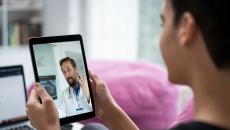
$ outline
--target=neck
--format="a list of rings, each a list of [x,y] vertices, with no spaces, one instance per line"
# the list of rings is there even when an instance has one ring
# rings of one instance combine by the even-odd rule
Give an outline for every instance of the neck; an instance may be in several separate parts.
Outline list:
[[[221,127],[230,129],[230,123],[229,125],[230,117],[230,103],[228,100],[230,97],[230,73],[225,71],[221,72],[216,70],[217,69],[209,68],[203,68],[198,71],[196,71],[193,75],[193,77],[195,77],[191,83],[195,96],[195,111],[194,120],[208,123],[219,126]]]

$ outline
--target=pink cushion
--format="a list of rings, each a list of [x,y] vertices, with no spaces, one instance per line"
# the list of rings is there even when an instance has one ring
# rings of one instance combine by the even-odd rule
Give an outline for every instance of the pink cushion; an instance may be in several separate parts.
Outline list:
[[[171,84],[168,80],[166,71],[160,67],[156,65],[152,64],[139,63],[121,62],[117,62],[101,61],[99,62],[89,62],[89,69],[98,74],[101,79],[105,80],[110,90],[112,95],[117,102],[121,107],[131,118],[138,126],[141,129],[147,130],[150,129],[161,129],[168,128],[171,123],[176,119],[177,111],[177,105],[179,94],[177,89],[175,85]],[[86,121],[87,122],[96,121],[91,119]]]
[[[192,120],[194,113],[194,97],[190,98],[192,99],[189,99],[181,113],[180,113],[176,119],[170,126],[170,128],[172,128],[181,123],[183,123],[187,122],[192,121]]]

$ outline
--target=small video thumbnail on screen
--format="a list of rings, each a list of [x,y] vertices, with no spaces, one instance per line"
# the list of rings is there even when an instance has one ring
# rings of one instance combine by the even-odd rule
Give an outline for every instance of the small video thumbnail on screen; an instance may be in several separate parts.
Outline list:
[[[54,75],[51,75],[47,76],[39,76],[40,81],[41,85],[45,88],[49,95],[55,100],[57,99],[57,95],[56,84],[56,76]]]

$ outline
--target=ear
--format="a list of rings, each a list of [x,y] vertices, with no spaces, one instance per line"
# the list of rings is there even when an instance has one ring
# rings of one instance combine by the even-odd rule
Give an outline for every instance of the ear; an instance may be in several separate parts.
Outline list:
[[[194,40],[195,36],[195,32],[197,28],[195,22],[194,17],[190,14],[192,13],[185,12],[182,16],[180,22],[178,26],[178,38],[180,46],[188,46],[193,43],[192,41]]]

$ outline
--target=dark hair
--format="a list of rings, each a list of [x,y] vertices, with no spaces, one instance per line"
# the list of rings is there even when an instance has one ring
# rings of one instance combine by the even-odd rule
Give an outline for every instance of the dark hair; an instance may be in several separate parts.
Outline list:
[[[197,25],[200,29],[204,39],[208,52],[217,68],[221,69],[226,68],[230,68],[230,42],[229,44],[230,38],[230,30],[229,26],[230,22],[230,13],[229,15],[230,9],[229,0],[171,0],[172,6],[174,10],[174,20],[175,26],[177,26],[183,13],[187,12],[191,13],[195,20]]]
[[[73,67],[74,68],[76,68],[77,67],[75,62],[72,58],[68,57],[64,57],[66,58],[61,59],[59,63],[60,65],[60,66],[65,62],[69,61]]]

